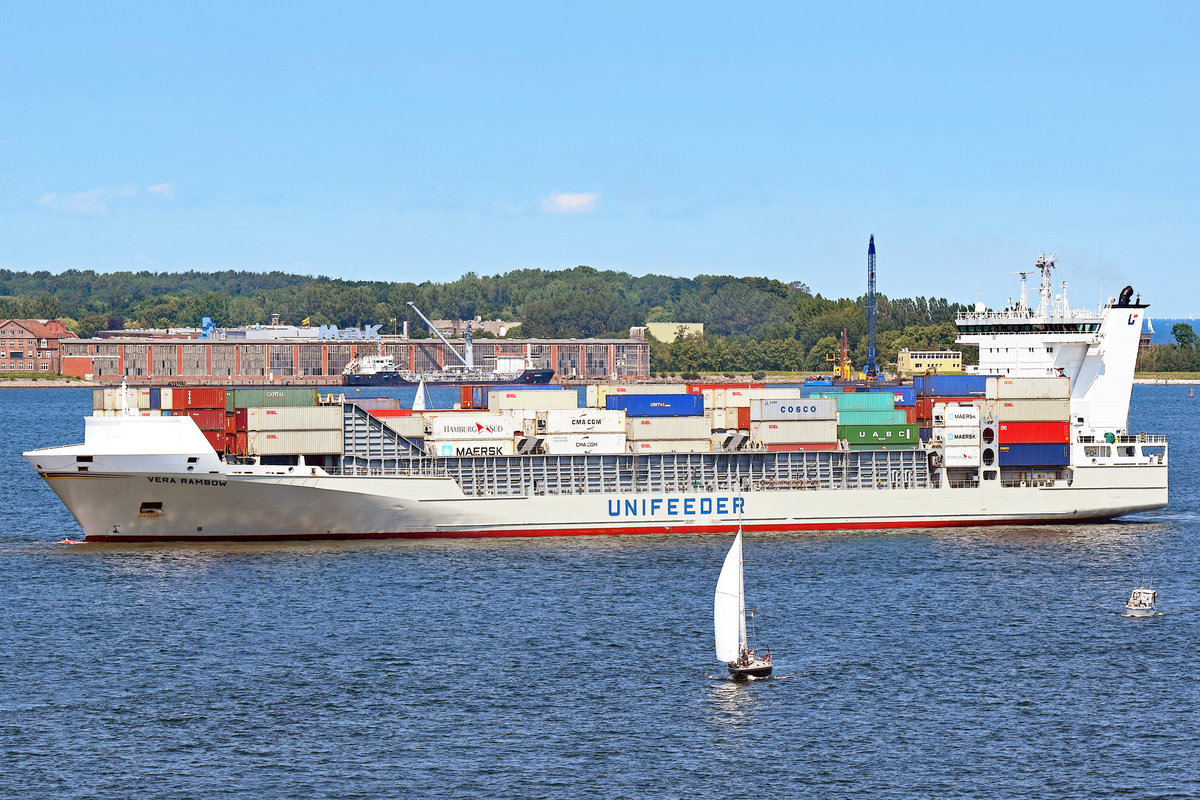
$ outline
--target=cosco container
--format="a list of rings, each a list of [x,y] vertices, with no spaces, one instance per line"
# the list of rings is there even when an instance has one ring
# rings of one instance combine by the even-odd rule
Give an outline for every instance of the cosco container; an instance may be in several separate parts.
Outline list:
[[[515,446],[514,439],[502,439],[456,440],[425,441],[427,455],[435,457],[449,458],[456,457],[500,456],[510,456],[515,454]]]
[[[657,440],[629,441],[627,444],[629,452],[637,454],[682,453],[703,453],[712,451],[711,440],[706,439],[682,440]]]
[[[233,406],[226,407],[226,392],[225,388],[205,387],[176,387],[173,392],[173,408],[186,410],[197,409],[210,409],[233,410]]]
[[[837,436],[839,440],[845,440],[851,444],[876,443],[915,443],[918,439],[916,426],[910,425],[837,425]]]
[[[629,440],[675,440],[707,438],[711,432],[709,419],[705,416],[692,416],[690,417],[630,417],[625,420],[624,432]]]
[[[576,392],[542,388],[523,390],[508,388],[488,391],[487,406],[489,411],[520,410],[573,409],[578,408],[578,396]]]
[[[1000,422],[997,427],[997,439],[1000,444],[1064,444],[1070,442],[1070,424],[1066,422]]]
[[[1034,421],[1051,421],[1060,422],[1069,420],[1070,404],[1068,399],[1012,399],[994,401],[997,420],[1001,422]]]
[[[855,392],[851,393],[843,392],[841,393],[822,393],[822,397],[831,398],[835,400],[838,412],[851,411],[890,411],[894,409],[894,396],[889,392]]]
[[[1061,399],[1070,397],[1070,383],[1067,377],[988,377],[986,396],[990,399],[1004,400],[1009,399]]]
[[[946,446],[943,451],[943,463],[947,468],[960,467],[979,467],[981,463],[981,454],[978,446]]]
[[[262,430],[313,430],[334,429],[341,430],[343,413],[341,406],[300,406],[292,407],[251,407],[246,409],[247,415],[246,427],[249,431]]]
[[[569,434],[549,435],[543,438],[542,449],[547,455],[599,454],[604,455],[625,454],[626,450],[626,438],[624,433],[588,433],[586,434]]]
[[[908,422],[906,411],[902,410],[874,411],[838,411],[838,423],[845,425],[883,425],[904,424]]]
[[[343,449],[342,431],[321,430],[319,431],[251,431],[247,432],[247,454],[251,456],[329,454],[341,453]]]
[[[625,412],[603,409],[584,409],[582,410],[548,410],[537,414],[537,432],[547,434],[594,433],[625,433]]]
[[[521,420],[511,415],[493,414],[481,414],[464,412],[458,413],[424,415],[426,433],[430,438],[453,440],[484,439],[494,439],[511,437],[521,430]]]
[[[751,401],[749,421],[783,421],[828,420],[835,419],[835,401],[830,398],[811,398],[806,400],[756,399]]]
[[[703,397],[698,395],[682,393],[680,394],[636,395],[609,395],[606,399],[606,407],[610,410],[624,410],[627,416],[642,417],[703,416]]]
[[[941,429],[942,438],[946,445],[966,446],[969,445],[977,449],[981,442],[981,432],[979,427],[957,427]]]
[[[1003,467],[1008,466],[1064,466],[1070,464],[1070,444],[1000,444],[999,449],[999,465]]]
[[[247,408],[256,406],[279,407],[313,406],[318,404],[318,390],[314,388],[288,387],[272,387],[268,388],[235,388],[227,390],[224,402],[224,406],[227,411],[232,411],[238,408]]]
[[[752,421],[750,425],[750,441],[768,444],[776,444],[835,443],[838,438],[838,426],[836,420],[806,420],[802,421]]]
[[[937,397],[957,397],[980,396],[985,395],[987,376],[967,375],[956,376],[948,375],[934,375],[932,376],[915,376],[914,381],[914,391],[916,397],[928,396]]]

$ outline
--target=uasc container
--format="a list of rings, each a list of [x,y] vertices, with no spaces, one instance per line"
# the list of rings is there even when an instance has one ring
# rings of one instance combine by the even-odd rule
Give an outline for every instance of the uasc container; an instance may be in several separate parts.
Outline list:
[[[915,443],[918,439],[916,426],[910,425],[881,425],[877,426],[863,425],[837,425],[837,438],[853,444],[882,443]]]

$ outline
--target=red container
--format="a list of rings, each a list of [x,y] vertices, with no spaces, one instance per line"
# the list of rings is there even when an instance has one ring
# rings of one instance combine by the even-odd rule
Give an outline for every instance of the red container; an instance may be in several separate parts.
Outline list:
[[[410,409],[371,409],[367,412],[373,416],[383,418],[406,417],[411,417],[414,412]],[[468,410],[466,406],[463,406],[463,410]],[[439,413],[445,413],[440,410]]]
[[[916,424],[917,420],[917,410],[915,406],[904,407],[906,414],[906,424]]]
[[[750,427],[750,407],[738,407],[737,412],[737,427],[742,430],[748,430]]]
[[[247,432],[247,409],[242,408],[240,409],[236,409],[234,413],[235,419],[235,432]]]
[[[807,443],[803,444],[769,444],[765,446],[768,452],[795,452],[818,451],[829,451],[837,449],[837,443]]]
[[[209,443],[218,453],[222,453],[226,452],[227,435],[222,431],[207,431],[203,431],[205,437]]]
[[[225,388],[194,387],[192,388],[178,388],[174,390],[172,402],[175,409],[225,409]]]
[[[224,436],[225,428],[225,413],[223,409],[214,409],[205,408],[203,409],[189,409],[187,413],[195,421],[197,426],[203,431],[208,432],[219,432]]]
[[[225,418],[225,425],[224,429],[226,434],[232,434],[236,433],[236,416],[232,413],[226,413]]]
[[[998,441],[1002,444],[1064,444],[1070,442],[1070,424],[1066,422],[1055,422],[1042,421],[1038,422],[1001,422],[998,426]]]
[[[232,436],[227,436],[227,445],[232,453],[238,455],[245,455],[247,450],[247,432],[240,432]]]

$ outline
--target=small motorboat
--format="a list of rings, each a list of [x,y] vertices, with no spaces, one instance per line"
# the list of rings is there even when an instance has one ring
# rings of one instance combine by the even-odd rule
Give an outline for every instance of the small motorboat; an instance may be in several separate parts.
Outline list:
[[[1144,583],[1133,590],[1129,599],[1125,605],[1127,616],[1148,617],[1157,614],[1157,591],[1150,587],[1146,587]]]
[[[716,653],[718,659],[726,662],[731,676],[738,680],[771,676],[773,668],[769,649],[765,647],[757,653],[747,632],[742,550],[742,533],[740,529],[726,557],[716,588],[714,606]]]

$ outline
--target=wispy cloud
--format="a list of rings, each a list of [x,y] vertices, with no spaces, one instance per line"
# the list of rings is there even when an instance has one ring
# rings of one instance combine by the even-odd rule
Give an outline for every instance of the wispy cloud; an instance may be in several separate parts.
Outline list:
[[[545,213],[556,214],[588,214],[593,212],[600,197],[599,192],[572,193],[555,191],[542,199],[542,209]]]
[[[138,188],[128,184],[123,184],[114,188],[97,188],[70,194],[62,194],[54,192],[44,194],[38,200],[39,204],[47,208],[68,213],[100,215],[107,212],[112,202],[116,200],[128,200],[138,197],[141,193]],[[145,192],[160,199],[170,200],[175,198],[175,184],[166,182],[146,187]]]

